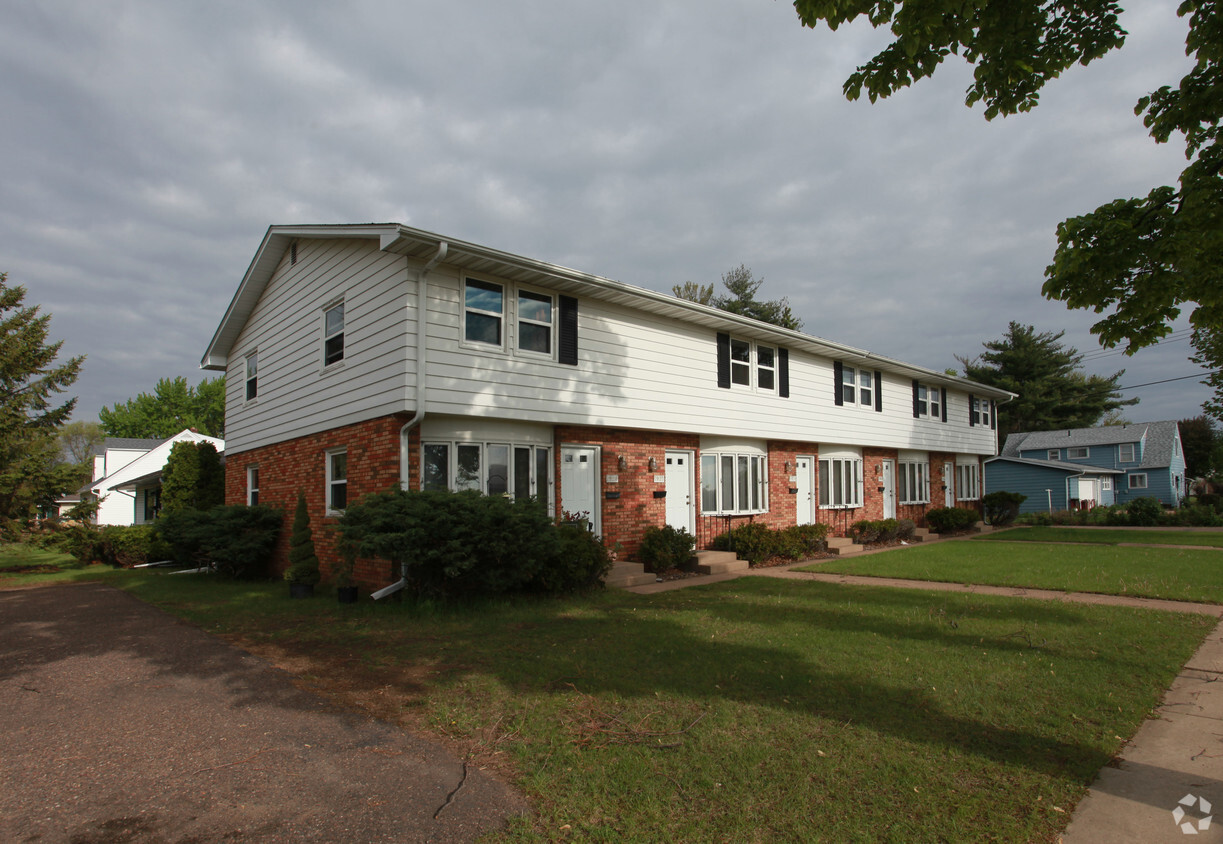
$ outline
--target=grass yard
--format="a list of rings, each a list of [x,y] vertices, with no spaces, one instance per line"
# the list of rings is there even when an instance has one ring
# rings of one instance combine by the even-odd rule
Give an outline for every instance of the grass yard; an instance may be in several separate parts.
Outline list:
[[[1172,548],[1050,544],[1034,542],[973,541],[939,542],[842,560],[832,559],[798,569],[802,571],[817,571],[984,585],[1015,586],[1223,604],[1223,554],[1215,550],[1189,550]]]
[[[1197,531],[1169,530],[1119,529],[1111,528],[1034,526],[1023,528],[1016,528],[975,537],[973,541],[1014,541],[1109,544],[1114,545],[1124,543],[1196,546],[1223,548],[1223,530]]]
[[[486,605],[459,611],[399,604],[340,606],[328,598],[290,602],[284,584],[223,583],[206,576],[118,572],[104,578],[203,627],[277,659],[326,695],[442,739],[475,763],[497,767],[531,797],[538,814],[513,825],[505,840],[659,841],[1055,841],[1085,788],[1150,712],[1181,666],[1215,624],[1210,617],[993,597],[753,578],[641,597],[613,590],[589,598]],[[978,547],[1001,554],[1005,546],[951,542],[939,548]]]
[[[2,543],[0,547],[0,588],[7,585],[60,581],[74,579],[82,574],[83,565],[70,555],[18,543]]]

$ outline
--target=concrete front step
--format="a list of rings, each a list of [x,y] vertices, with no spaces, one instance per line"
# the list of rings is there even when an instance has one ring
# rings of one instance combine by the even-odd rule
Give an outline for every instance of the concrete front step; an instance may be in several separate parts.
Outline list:
[[[938,535],[932,533],[928,528],[916,528],[912,537],[911,536],[911,541],[916,542],[924,542],[938,539]]]
[[[697,561],[697,571],[703,574],[720,574],[747,571],[750,567],[750,562],[738,559],[734,552],[716,551],[696,551]]]
[[[606,586],[616,588],[624,588],[656,582],[656,575],[645,572],[644,566],[638,563],[624,561],[615,563],[604,579]]]
[[[839,555],[843,555],[862,551],[864,546],[854,543],[851,538],[843,537],[829,537],[827,540],[827,550],[831,553]]]

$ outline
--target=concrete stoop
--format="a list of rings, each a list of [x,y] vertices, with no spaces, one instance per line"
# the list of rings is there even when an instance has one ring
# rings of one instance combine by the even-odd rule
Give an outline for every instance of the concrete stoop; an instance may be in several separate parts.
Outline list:
[[[624,588],[656,582],[656,575],[645,572],[643,564],[626,561],[616,562],[603,580],[607,587]]]
[[[696,555],[698,560],[697,571],[703,574],[720,574],[749,571],[750,565],[748,561],[738,559],[734,552],[716,551],[697,551]]]
[[[827,540],[827,548],[828,552],[841,556],[862,551],[864,546],[854,543],[851,538],[843,537],[829,537]]]
[[[914,542],[924,542],[935,541],[939,538],[937,534],[932,533],[928,528],[916,528],[913,535],[909,541]]]

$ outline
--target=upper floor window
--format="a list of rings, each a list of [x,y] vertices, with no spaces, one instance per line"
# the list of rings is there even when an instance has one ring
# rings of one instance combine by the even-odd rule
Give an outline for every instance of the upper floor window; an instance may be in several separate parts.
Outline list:
[[[347,454],[345,449],[326,452],[326,487],[325,491],[328,513],[338,513],[347,508]]]
[[[1119,462],[1124,463],[1131,463],[1136,462],[1135,451],[1135,444],[1131,443],[1127,443],[1119,445]]]
[[[749,341],[732,338],[730,347],[731,357],[731,383],[747,386],[751,386],[751,345]]]
[[[1047,452],[1047,459],[1050,461],[1060,461],[1061,457],[1060,449],[1049,449]]]
[[[344,303],[340,302],[324,310],[324,365],[328,366],[344,359]]]
[[[245,357],[245,363],[246,374],[245,385],[245,395],[246,401],[250,401],[256,398],[258,394],[258,379],[257,375],[258,367],[258,356],[257,352],[253,352]]]
[[[552,354],[553,308],[553,301],[551,296],[528,291],[519,290],[517,300],[517,326],[518,332],[517,345],[520,350],[548,355]]]
[[[789,397],[788,349],[770,346],[739,338],[733,338],[727,333],[718,333],[716,337],[717,343],[717,387],[725,389],[740,386],[763,392],[775,393],[784,399]]]
[[[945,390],[935,386],[919,383],[915,378],[913,382],[913,414],[915,418],[928,418],[945,421]]]
[[[881,392],[881,372],[848,366],[839,361],[833,363],[834,377],[834,402],[837,406],[858,405],[865,407],[873,407],[877,412],[882,410]]]
[[[970,397],[970,425],[978,425],[991,426],[991,402],[987,399],[974,397]]]
[[[758,389],[771,392],[775,389],[776,379],[776,361],[774,348],[757,344],[756,350],[757,376],[757,385]]]
[[[1073,447],[1067,449],[1067,459],[1071,460],[1082,459],[1087,459],[1089,456],[1089,447]]]
[[[472,343],[476,343],[499,347],[503,344],[504,288],[499,284],[468,278],[465,282],[464,301],[464,341]]]

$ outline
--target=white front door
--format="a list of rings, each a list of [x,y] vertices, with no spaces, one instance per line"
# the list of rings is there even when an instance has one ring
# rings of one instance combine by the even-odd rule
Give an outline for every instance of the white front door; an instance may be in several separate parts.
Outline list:
[[[690,535],[695,533],[693,505],[694,481],[694,454],[690,451],[666,451],[665,458],[666,523],[673,528],[686,530]]]
[[[814,474],[814,459],[809,456],[798,456],[796,460],[795,469],[796,505],[796,524],[800,525],[811,524],[815,523],[816,508]]]
[[[566,513],[579,515],[587,513],[593,532],[601,535],[600,511],[598,494],[599,490],[599,448],[590,446],[563,446],[561,452],[561,509]]]
[[[895,461],[889,460],[883,460],[881,464],[883,493],[883,519],[896,518],[896,493],[895,470]]]
[[[943,468],[944,490],[944,506],[948,508],[954,507],[955,501],[955,492],[954,488],[955,482],[954,464],[951,462],[945,462]]]

